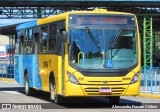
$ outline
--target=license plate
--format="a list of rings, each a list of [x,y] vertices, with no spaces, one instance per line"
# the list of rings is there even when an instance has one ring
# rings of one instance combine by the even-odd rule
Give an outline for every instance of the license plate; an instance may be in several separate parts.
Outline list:
[[[99,93],[110,94],[111,94],[111,88],[100,88],[99,91]]]

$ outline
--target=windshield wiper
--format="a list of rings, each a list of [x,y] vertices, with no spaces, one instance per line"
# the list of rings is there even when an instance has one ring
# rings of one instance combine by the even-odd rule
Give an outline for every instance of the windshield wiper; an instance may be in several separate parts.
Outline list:
[[[117,42],[118,38],[120,35],[122,30],[120,29],[122,28],[120,28],[117,33],[114,39],[111,44],[111,48],[114,48]]]
[[[118,40],[122,30],[120,27],[114,39],[111,44],[110,49],[111,47],[111,61],[114,56],[115,58],[115,56],[118,52],[120,49],[117,49],[112,56],[112,49],[116,47],[115,46]]]
[[[115,54],[111,55],[111,61],[113,57],[114,58],[119,51],[121,49],[117,49],[114,53]]]
[[[97,41],[92,33],[88,27],[89,26],[85,26],[85,30],[89,35],[90,37],[98,48],[100,48],[99,42]]]

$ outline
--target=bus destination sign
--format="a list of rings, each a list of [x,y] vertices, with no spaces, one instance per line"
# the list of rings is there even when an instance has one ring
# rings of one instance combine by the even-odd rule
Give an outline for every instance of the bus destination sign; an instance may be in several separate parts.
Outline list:
[[[70,15],[69,21],[70,19],[70,24],[73,25],[73,24],[76,25],[133,25],[135,24],[135,20],[133,16],[119,16],[115,15],[117,16],[111,15]]]

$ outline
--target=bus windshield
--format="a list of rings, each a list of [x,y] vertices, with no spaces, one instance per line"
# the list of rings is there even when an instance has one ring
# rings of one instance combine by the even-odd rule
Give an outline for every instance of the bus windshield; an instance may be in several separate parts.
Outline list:
[[[135,26],[130,27],[129,25],[124,27],[123,25],[116,26],[111,24],[109,28],[106,24],[106,26],[88,25],[84,24],[86,25],[78,26],[73,26],[69,28],[70,41],[69,46],[70,44],[69,51],[69,59],[71,64],[79,68],[84,69],[124,69],[129,68],[137,64],[138,59],[137,42],[137,37],[136,28]]]

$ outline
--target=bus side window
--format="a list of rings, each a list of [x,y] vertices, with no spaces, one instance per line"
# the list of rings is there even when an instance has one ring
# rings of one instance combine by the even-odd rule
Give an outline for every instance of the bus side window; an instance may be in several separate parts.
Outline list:
[[[20,51],[20,32],[18,32],[15,40],[15,53],[19,53]]]
[[[32,53],[32,29],[28,30],[26,30],[25,38],[24,49],[24,53]]]
[[[20,50],[20,52],[19,50],[20,54],[23,54],[24,52],[24,36],[20,36],[20,48],[19,46]]]
[[[32,53],[32,42],[27,42],[26,51],[26,53]]]
[[[56,39],[49,39],[49,46],[48,51],[50,52],[54,52],[56,49]]]
[[[33,30],[31,28],[29,31],[28,41],[28,45],[29,49],[28,47],[28,53],[32,53],[32,45],[33,35],[32,37],[33,33]]]
[[[41,35],[40,42],[40,52],[45,53],[47,52],[47,45],[48,31],[48,27],[41,27],[40,37]]]
[[[33,50],[34,54],[37,54],[38,52],[38,48],[39,44],[38,46],[39,40],[38,36],[39,38],[39,33],[35,33],[33,34],[34,36],[34,50],[33,48],[34,52]]]
[[[23,49],[23,53],[27,53],[27,44],[28,32],[29,31],[25,30],[24,41]]]
[[[40,43],[40,52],[46,53],[45,52],[47,51],[47,40],[41,40]]]
[[[56,48],[57,40],[57,24],[55,23],[51,24],[49,26],[49,41],[48,39],[49,43],[48,41],[49,45],[48,48],[48,52],[53,53],[51,52],[55,52]]]

